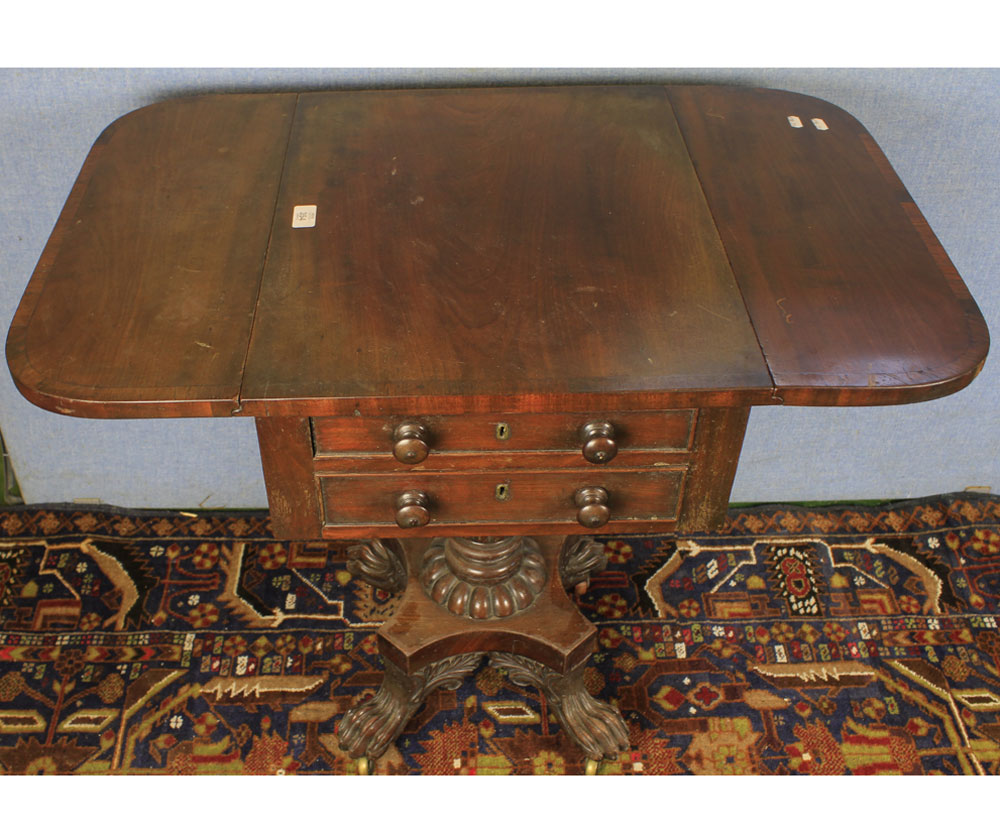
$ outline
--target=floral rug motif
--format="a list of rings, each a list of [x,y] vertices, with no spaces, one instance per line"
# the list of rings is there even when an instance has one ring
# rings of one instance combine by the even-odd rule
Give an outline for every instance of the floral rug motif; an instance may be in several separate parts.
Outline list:
[[[773,506],[731,510],[725,531],[713,535],[603,537],[610,562],[579,602],[598,629],[599,649],[585,672],[588,691],[619,706],[630,728],[630,750],[599,768],[605,774],[753,774],[1000,774],[1000,497],[965,493],[885,505],[813,509]],[[292,543],[272,539],[266,513],[174,513],[31,506],[0,510],[0,773],[354,774],[358,767],[337,748],[336,725],[346,709],[375,692],[382,677],[374,632],[392,611],[395,597],[351,579],[343,543]],[[433,692],[377,766],[389,774],[581,774],[583,754],[568,740],[539,691],[513,686],[503,672],[483,664],[455,691]]]

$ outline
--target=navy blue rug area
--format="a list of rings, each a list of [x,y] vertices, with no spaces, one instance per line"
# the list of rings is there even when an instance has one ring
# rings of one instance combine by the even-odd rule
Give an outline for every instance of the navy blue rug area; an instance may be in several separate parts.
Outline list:
[[[818,508],[772,506],[732,509],[725,530],[713,535],[603,537],[610,562],[579,602],[599,630],[599,647],[584,678],[591,694],[618,704],[630,728],[630,750],[600,765],[601,774],[822,774],[919,773],[998,774],[1000,762],[1000,497],[962,493],[891,504]],[[0,769],[1,773],[355,774],[358,767],[337,746],[336,727],[346,709],[375,692],[382,677],[374,632],[392,611],[397,598],[351,579],[343,543],[292,543],[272,538],[266,513],[184,513],[27,506],[0,509]],[[434,692],[376,767],[386,774],[573,774],[583,772],[583,754],[568,740],[539,691],[514,686],[503,672],[483,664],[455,691]]]

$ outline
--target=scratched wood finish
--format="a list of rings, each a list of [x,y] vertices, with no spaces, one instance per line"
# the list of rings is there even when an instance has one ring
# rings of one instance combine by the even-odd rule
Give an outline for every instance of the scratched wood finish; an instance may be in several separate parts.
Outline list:
[[[552,411],[558,395],[683,390],[768,391],[772,384],[664,91],[658,87],[556,88],[314,93],[300,95],[241,394],[247,414],[275,407],[282,400],[303,411],[319,401],[423,396],[430,412],[446,412],[436,397],[530,396],[533,410]],[[318,205],[315,228],[291,228],[293,207],[302,204]]]
[[[94,145],[33,277],[8,336],[8,360],[21,391],[43,407],[93,417],[259,414],[280,421],[258,425],[269,487],[299,509],[277,512],[279,527],[313,537],[321,526],[315,476],[383,476],[388,424],[403,415],[433,421],[454,472],[493,469],[590,472],[571,449],[577,415],[601,417],[656,408],[722,409],[700,423],[693,453],[678,423],[664,428],[662,448],[639,428],[608,469],[690,465],[680,526],[718,523],[729,491],[749,404],[884,404],[941,395],[969,383],[989,346],[984,322],[949,260],[874,142],[856,121],[831,105],[788,93],[717,88],[601,88],[454,90],[204,97],[156,104],[116,121]],[[289,229],[292,204],[319,205],[315,229]],[[504,452],[487,424],[502,411],[515,427]],[[318,459],[305,416],[355,415],[317,424]],[[800,110],[804,128],[789,127],[786,112]],[[774,399],[758,337],[777,383]]]
[[[294,103],[295,95],[230,95],[179,99],[140,109],[112,123],[95,143],[31,280],[8,336],[7,356],[15,382],[26,398],[50,410],[87,417],[224,416],[236,410],[244,361]]]
[[[712,531],[720,528],[725,521],[729,498],[737,468],[749,414],[749,408],[700,409],[694,444],[694,452],[690,459],[678,525],[678,532]]]
[[[620,535],[668,535],[677,529],[678,523],[676,519],[612,519],[598,530],[586,530],[573,520],[555,521],[468,522],[444,525],[440,523],[436,528],[418,527],[406,530],[374,523],[360,524],[349,528],[337,525],[323,525],[310,536],[299,536],[304,540],[361,540],[374,538],[383,539],[394,538],[404,540],[423,538],[458,536],[463,537],[525,535],[577,535],[581,534]]]
[[[241,401],[241,415],[261,417],[279,417],[307,415],[314,417],[375,416],[395,418],[402,414],[489,414],[501,412],[525,414],[592,411],[660,410],[780,404],[773,398],[771,387],[756,389],[724,389],[629,391],[594,393],[454,395],[450,396],[422,395],[345,399],[328,398],[298,399],[277,398],[253,401]]]
[[[377,455],[316,456],[306,418],[259,418],[257,424],[275,535],[295,540],[367,537],[422,537],[450,534],[480,535],[509,534],[514,529],[523,534],[548,534],[579,531],[569,504],[558,507],[562,520],[542,522],[520,519],[513,528],[510,522],[476,520],[482,509],[471,509],[468,517],[450,526],[439,522],[408,531],[393,526],[393,495],[415,484],[425,488],[429,483],[412,479],[436,472],[413,467],[400,478],[401,464],[395,461],[379,466]],[[639,520],[613,516],[602,532],[670,532],[676,527],[685,532],[716,529],[723,522],[748,416],[749,408],[700,409],[692,449],[685,452],[648,452],[659,456],[647,457],[634,451],[631,472],[646,474],[661,471],[684,472],[677,520]],[[492,452],[440,455],[448,459],[437,474],[449,470],[477,476],[483,503],[495,502],[495,486],[501,482],[519,486],[527,479],[530,493],[540,490],[547,501],[560,498],[565,479],[553,487],[548,475],[575,473],[581,485],[608,485],[606,475],[627,466],[598,466],[582,463],[582,455],[572,454],[572,462],[560,452],[524,452],[514,455]],[[374,483],[364,491],[367,504],[354,526],[324,525],[320,494],[321,482],[330,494],[351,493],[360,479]],[[486,491],[481,476],[488,471]],[[531,483],[540,472],[543,481]],[[383,474],[397,475],[388,481]],[[538,464],[531,472],[529,462]]]
[[[319,539],[322,516],[319,501],[319,491],[312,467],[313,450],[309,422],[306,418],[285,417],[281,418],[260,418],[255,421],[268,500],[272,530],[277,539],[306,540]]]
[[[384,537],[402,537],[411,532],[423,536],[438,534],[435,530],[459,527],[464,524],[488,524],[498,529],[514,524],[563,524],[568,532],[582,533],[591,531],[577,523],[574,495],[578,489],[600,485],[608,491],[611,519],[618,521],[674,521],[677,516],[685,468],[663,468],[654,469],[541,472],[525,472],[504,470],[468,473],[439,473],[429,472],[358,477],[328,476],[318,478],[325,521],[324,536],[336,533],[336,527],[381,527]],[[424,491],[430,499],[430,523],[414,530],[400,529],[395,522],[396,499],[399,494],[412,489]],[[506,499],[496,498],[498,485],[505,488]]]
[[[666,451],[646,449],[630,449],[619,452],[612,461],[600,465],[588,462],[579,451],[525,451],[509,453],[450,452],[429,455],[423,463],[412,465],[401,464],[389,452],[378,454],[347,454],[325,455],[315,458],[312,465],[317,474],[354,474],[359,476],[411,472],[433,472],[499,470],[573,470],[596,472],[607,470],[686,465],[692,457],[691,451]]]
[[[367,452],[391,454],[393,447],[393,430],[401,422],[415,420],[429,430],[430,455],[449,452],[482,451],[513,452],[547,450],[579,450],[583,447],[579,434],[581,426],[595,420],[607,420],[614,426],[616,442],[621,453],[631,449],[687,449],[691,443],[696,410],[653,411],[538,414],[431,415],[417,416],[402,415],[394,418],[322,418],[311,420],[317,456],[328,454]]]
[[[942,396],[969,383],[981,367],[988,349],[988,336],[982,316],[950,261],[874,140],[855,118],[825,101],[786,92],[722,87],[668,87],[668,92],[775,382],[779,399],[789,405],[868,405],[900,403]],[[792,128],[787,116],[796,115],[804,126]],[[811,119],[821,118],[828,130],[816,129]]]
[[[131,113],[107,129],[89,155],[14,319],[6,346],[14,381],[29,399],[51,410],[96,417],[244,415],[286,416],[350,414],[532,412],[767,404],[888,404],[945,395],[970,382],[982,365],[989,343],[984,321],[949,259],[871,137],[854,119],[832,105],[792,93],[702,86],[404,91],[209,96],[165,102]],[[274,255],[263,284],[250,372],[242,374],[274,204]],[[291,205],[300,201],[321,206],[316,229],[288,229]],[[294,111],[298,115],[285,190],[274,203]],[[752,345],[738,283],[777,386]],[[801,108],[802,129],[789,127],[786,116]],[[829,130],[815,130],[813,117],[824,118]],[[736,274],[730,274],[715,227]]]

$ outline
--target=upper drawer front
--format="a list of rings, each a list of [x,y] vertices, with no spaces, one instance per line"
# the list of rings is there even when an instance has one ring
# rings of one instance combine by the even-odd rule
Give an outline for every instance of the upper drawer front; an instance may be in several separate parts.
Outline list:
[[[531,451],[581,451],[581,427],[595,420],[609,421],[614,427],[615,440],[621,452],[635,450],[685,451],[690,449],[696,414],[694,408],[664,411],[643,411],[587,413],[401,416],[397,419],[378,417],[330,417],[312,419],[316,455],[373,453],[393,455],[393,430],[403,422],[418,422],[428,429],[430,453],[425,463],[429,465],[432,457],[440,453],[493,451],[504,453]]]
[[[595,476],[588,472],[529,472],[421,473],[360,476],[328,476],[319,478],[325,537],[336,537],[338,526],[361,538],[366,528],[382,535],[485,534],[479,527],[487,527],[500,533],[505,526],[548,528],[553,532],[596,532],[616,530],[622,522],[637,530],[672,523],[678,515],[685,472],[684,466],[658,469],[600,471]],[[592,531],[577,522],[576,491],[595,487],[605,489],[610,518],[604,526]],[[428,497],[429,523],[416,529],[401,529],[396,522],[397,497],[411,490],[419,490]]]

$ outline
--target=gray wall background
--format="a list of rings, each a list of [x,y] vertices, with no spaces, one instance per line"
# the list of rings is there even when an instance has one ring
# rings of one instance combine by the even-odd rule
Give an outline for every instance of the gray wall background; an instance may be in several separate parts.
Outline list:
[[[968,284],[996,338],[1000,339],[1000,187],[1000,69],[962,69],[402,70],[197,70],[80,70],[0,69],[0,333],[5,334],[19,299],[92,142],[106,125],[125,112],[167,98],[204,92],[576,82],[729,83],[787,89],[824,98],[856,115],[880,144]],[[735,502],[905,498],[980,487],[1000,492],[1000,435],[997,414],[1000,362],[994,353],[973,385],[952,397],[915,405],[864,409],[754,408],[732,497]],[[33,407],[16,392],[5,364],[0,371],[0,425],[25,497],[30,503],[93,500],[129,507],[264,507],[266,499],[253,422],[249,419],[82,421]]]

